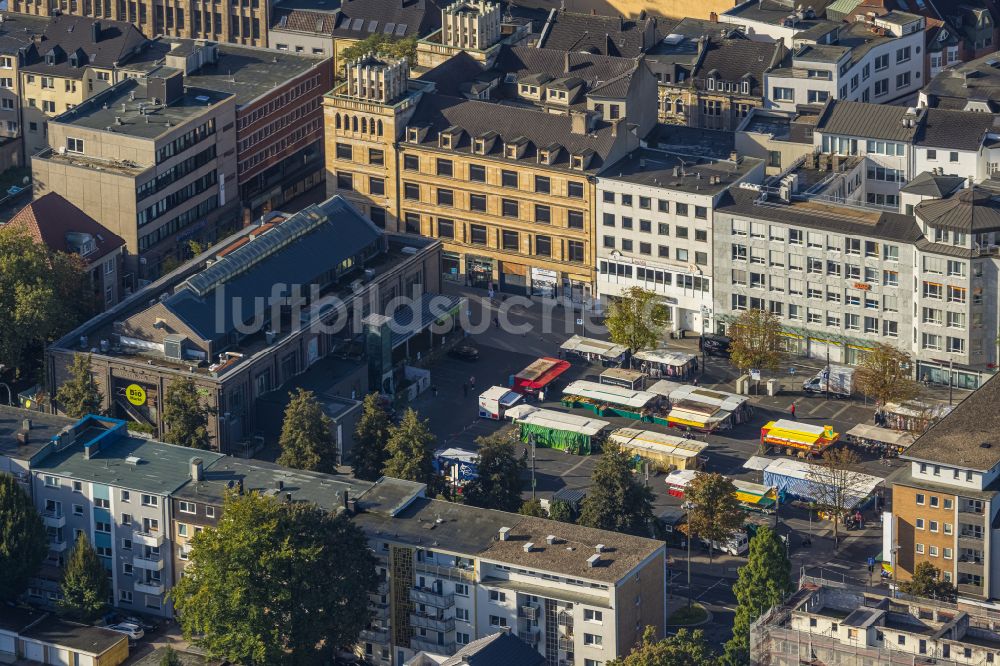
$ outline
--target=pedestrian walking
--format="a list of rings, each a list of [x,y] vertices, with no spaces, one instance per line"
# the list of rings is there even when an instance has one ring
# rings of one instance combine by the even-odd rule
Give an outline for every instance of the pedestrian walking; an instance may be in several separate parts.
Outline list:
[[[496,328],[499,329],[500,327],[499,317],[494,317],[494,323]]]
[[[432,391],[432,396],[436,398],[438,394],[438,388],[436,385],[432,385],[431,389]]]
[[[693,380],[693,384],[696,388],[698,386],[699,382],[698,378],[696,376]]]
[[[796,407],[795,403],[792,403],[789,408],[790,410],[791,417],[794,418],[796,413]]]
[[[464,383],[463,382],[462,387],[463,397],[468,397],[468,395],[469,389],[468,384]]]
[[[474,375],[471,375],[469,379],[469,384],[471,389],[475,391],[476,385],[476,380]]]

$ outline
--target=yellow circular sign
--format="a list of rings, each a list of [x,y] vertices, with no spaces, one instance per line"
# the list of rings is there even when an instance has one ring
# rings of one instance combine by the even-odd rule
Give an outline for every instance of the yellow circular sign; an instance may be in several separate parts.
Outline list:
[[[138,406],[145,404],[147,396],[145,390],[140,386],[136,384],[131,384],[126,389],[126,397],[131,404]]]

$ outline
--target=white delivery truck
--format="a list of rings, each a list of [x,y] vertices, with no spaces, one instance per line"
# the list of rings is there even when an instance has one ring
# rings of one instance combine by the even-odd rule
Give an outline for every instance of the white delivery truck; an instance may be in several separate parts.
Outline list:
[[[829,365],[803,384],[803,389],[806,393],[817,394],[825,394],[829,392],[830,397],[843,398],[849,397],[852,393],[853,387],[853,377],[855,369],[847,366]]]
[[[494,420],[502,420],[507,410],[520,402],[524,396],[507,388],[498,386],[493,386],[479,396],[479,417]]]

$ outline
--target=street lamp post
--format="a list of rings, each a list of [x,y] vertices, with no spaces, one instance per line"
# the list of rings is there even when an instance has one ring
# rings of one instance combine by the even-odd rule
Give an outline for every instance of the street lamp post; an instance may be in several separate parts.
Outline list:
[[[692,604],[691,573],[691,544],[693,537],[690,525],[690,520],[688,520],[687,539],[687,586],[688,608],[690,611]],[[694,504],[689,501],[682,504],[682,508],[689,512],[694,508]]]

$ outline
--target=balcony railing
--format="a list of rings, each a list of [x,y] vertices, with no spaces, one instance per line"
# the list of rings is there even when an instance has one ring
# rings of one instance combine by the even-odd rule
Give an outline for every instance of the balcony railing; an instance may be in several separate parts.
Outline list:
[[[441,643],[416,637],[412,637],[410,644],[411,649],[415,651],[424,651],[438,654],[451,655],[456,651],[456,645],[455,641],[448,641]]]
[[[49,550],[57,552],[64,552],[67,548],[67,543],[65,540],[61,540],[51,539],[49,542]]]
[[[138,530],[134,532],[133,539],[136,543],[147,546],[154,547],[159,547],[163,544],[164,538],[163,533],[158,531],[156,532],[140,531]]]
[[[454,605],[454,593],[446,593],[424,588],[420,589],[414,588],[410,590],[410,600],[437,608],[448,608]]]
[[[957,585],[957,589],[959,594],[978,596],[983,596],[983,589],[982,585],[977,585],[969,583],[965,583],[959,582]]]
[[[427,573],[433,576],[459,582],[470,582],[474,580],[475,574],[472,568],[449,566],[444,566],[426,562],[417,562],[414,566],[415,570],[420,572]]]
[[[455,630],[455,621],[454,617],[440,618],[430,615],[418,613],[410,613],[410,622],[413,627],[428,629],[440,632],[446,632]]]
[[[137,582],[133,585],[136,592],[154,595],[162,595],[164,590],[162,582],[152,581]]]
[[[560,612],[557,616],[557,622],[559,626],[566,627],[567,631],[572,632],[573,628],[574,621],[572,615],[566,612]]]
[[[138,568],[159,571],[164,568],[164,559],[162,555],[158,556],[149,556],[135,555],[133,558],[133,565]]]
[[[574,651],[574,645],[575,643],[572,637],[564,636],[560,636],[558,639],[558,649],[562,651],[570,652]]]
[[[389,643],[388,633],[388,629],[384,628],[363,629],[360,635],[360,640],[363,642],[369,642],[380,645],[385,645]]]
[[[43,511],[42,514],[44,525],[48,527],[60,528],[65,526],[66,522],[65,514],[60,511]]]
[[[527,604],[520,607],[519,612],[519,616],[533,621],[537,621],[539,613],[539,607],[534,604]]]

